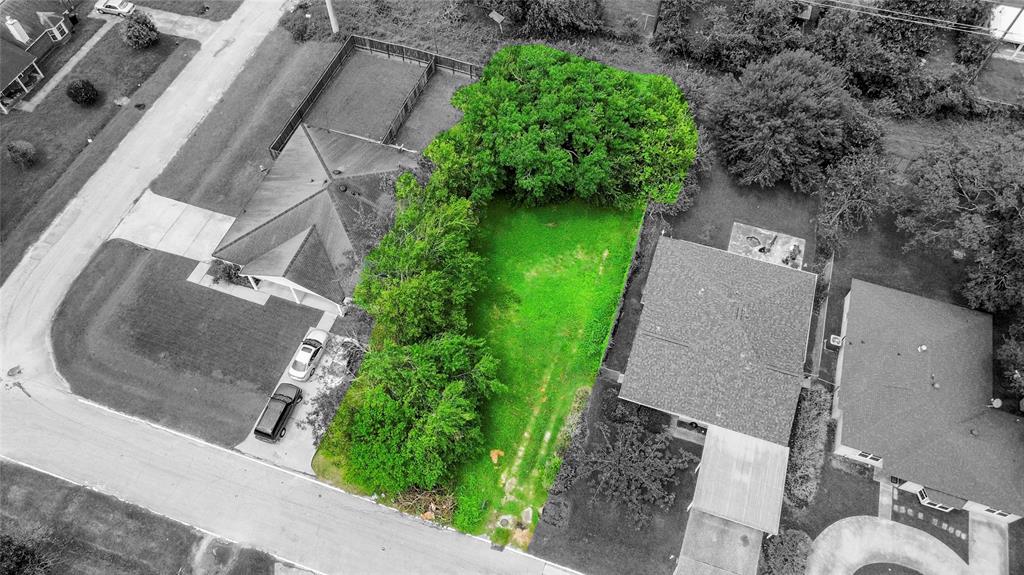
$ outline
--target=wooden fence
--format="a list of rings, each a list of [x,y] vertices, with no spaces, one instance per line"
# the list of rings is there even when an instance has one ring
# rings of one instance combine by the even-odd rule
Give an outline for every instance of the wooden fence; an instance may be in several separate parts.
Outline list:
[[[389,57],[399,57],[406,60],[425,64],[425,69],[416,84],[407,96],[402,108],[392,121],[381,143],[389,144],[393,142],[402,125],[407,118],[432,75],[440,68],[478,78],[482,75],[482,66],[450,58],[419,49],[360,36],[351,35],[347,39],[293,113],[284,127],[269,147],[272,157],[276,159],[294,132],[304,119],[309,110],[328,86],[354,50],[358,49],[373,53],[385,54]]]
[[[302,122],[306,114],[330,83],[355,48],[356,44],[351,37],[344,42],[339,50],[334,56],[315,83],[299,104],[284,127],[269,147],[271,156],[276,159],[296,129]]]

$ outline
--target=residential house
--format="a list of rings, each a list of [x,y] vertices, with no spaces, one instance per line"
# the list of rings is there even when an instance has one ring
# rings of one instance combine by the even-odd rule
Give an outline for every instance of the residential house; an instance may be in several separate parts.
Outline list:
[[[3,22],[0,28],[0,83],[3,87],[0,97],[0,112],[7,114],[19,100],[28,94],[44,76],[38,64],[55,47],[66,42],[77,18],[67,10],[66,4],[56,0],[0,0],[0,18]]]
[[[743,533],[741,540],[759,542],[762,535],[778,533],[789,448],[788,444],[799,394],[805,378],[803,373],[816,280],[815,274],[694,243],[662,237],[656,249],[643,295],[643,307],[619,397],[672,414],[672,426],[696,426],[707,430],[698,481],[691,509],[725,520],[721,528]],[[699,562],[683,557],[681,571],[707,568]],[[728,571],[719,564],[717,573]]]
[[[838,422],[835,452],[878,468],[899,489],[916,494],[922,504],[943,511],[958,509],[980,512],[1010,523],[1024,515],[1024,423],[1021,418],[990,406],[993,380],[993,344],[991,315],[854,279],[845,301],[833,412]]]
[[[300,124],[270,170],[214,251],[214,257],[241,266],[241,275],[248,277],[253,288],[302,303],[307,298],[320,298],[340,307],[355,285],[359,273],[358,264],[368,249],[366,225],[393,209],[393,199],[380,185],[381,175],[414,168],[419,154],[322,128]]]

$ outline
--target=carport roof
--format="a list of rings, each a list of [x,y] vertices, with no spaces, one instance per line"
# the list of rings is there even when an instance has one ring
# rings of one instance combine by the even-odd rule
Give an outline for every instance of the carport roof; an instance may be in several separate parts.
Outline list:
[[[713,425],[708,430],[701,460],[699,475],[692,504],[693,508],[773,535],[778,533],[789,450],[787,447]]]

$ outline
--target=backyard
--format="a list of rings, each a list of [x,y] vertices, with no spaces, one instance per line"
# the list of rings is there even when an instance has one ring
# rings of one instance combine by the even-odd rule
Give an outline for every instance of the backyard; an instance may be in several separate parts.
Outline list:
[[[41,550],[57,553],[59,562],[51,572],[91,575],[170,573],[208,573],[222,575],[274,575],[276,561],[266,553],[220,540],[191,527],[117,499],[7,461],[0,461],[0,535],[13,537],[28,533],[39,536],[43,541]]]
[[[55,360],[75,393],[109,407],[159,423],[228,448],[245,439],[282,370],[306,330],[317,323],[322,312],[272,297],[263,307],[184,280],[196,265],[191,260],[117,240],[104,244],[72,286],[54,320],[52,332]]]
[[[197,42],[163,34],[157,46],[138,51],[125,47],[115,30],[110,30],[100,40],[32,113],[16,111],[6,116],[0,126],[0,140],[3,144],[16,139],[28,140],[39,152],[40,158],[35,166],[24,170],[16,167],[7,159],[3,159],[4,193],[0,201],[0,240],[4,246],[0,277],[5,279],[15,267],[24,252],[106,159],[145,112],[132,106],[119,107],[112,102],[122,96],[129,96],[139,105],[152,103],[173,80],[199,48]],[[86,109],[74,103],[63,93],[67,82],[83,77],[92,82],[101,94],[99,102]]]
[[[544,503],[554,474],[551,469],[557,438],[578,389],[593,386],[634,248],[642,212],[629,213],[592,207],[578,202],[526,209],[497,200],[487,208],[480,231],[479,249],[486,259],[486,275],[492,280],[479,295],[472,309],[473,334],[485,338],[500,363],[499,377],[508,389],[488,403],[484,412],[485,449],[503,453],[494,464],[486,454],[469,463],[458,473],[456,493],[459,507],[469,513],[461,527],[473,533],[483,530],[500,514],[518,515],[528,506],[536,512]]]

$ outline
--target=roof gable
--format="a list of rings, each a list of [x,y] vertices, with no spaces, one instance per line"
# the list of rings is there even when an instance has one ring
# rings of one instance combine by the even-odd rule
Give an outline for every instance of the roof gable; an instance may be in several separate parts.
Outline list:
[[[29,45],[33,42],[49,28],[53,27],[60,20],[65,9],[58,0],[4,0],[0,5],[0,37],[7,39],[19,46],[27,47],[27,44],[19,42],[9,30],[5,23],[8,16],[18,21],[29,37]],[[48,25],[44,25],[44,21],[48,22]]]
[[[683,241],[662,237],[657,248],[643,296],[643,309],[620,396],[626,399],[786,446],[803,376],[802,371],[810,325],[810,315],[816,281],[816,275]]]

